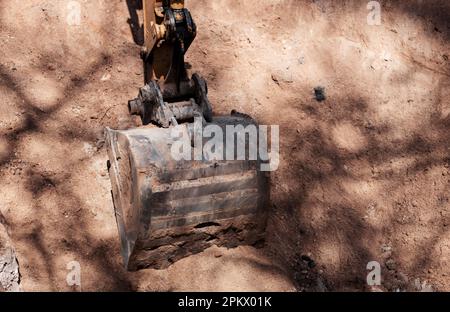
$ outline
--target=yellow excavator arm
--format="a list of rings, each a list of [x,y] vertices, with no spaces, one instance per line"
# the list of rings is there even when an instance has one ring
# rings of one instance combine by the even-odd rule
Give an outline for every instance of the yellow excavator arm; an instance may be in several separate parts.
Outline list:
[[[143,0],[144,24],[144,48],[147,53],[153,50],[156,44],[165,37],[166,31],[166,27],[164,24],[164,6],[167,6],[174,10],[184,10],[184,0],[161,1],[151,0]]]
[[[146,51],[151,51],[160,38],[162,38],[162,32],[165,26],[161,25],[157,25],[156,15],[163,2],[157,2],[154,0],[143,0],[144,26],[144,46]]]

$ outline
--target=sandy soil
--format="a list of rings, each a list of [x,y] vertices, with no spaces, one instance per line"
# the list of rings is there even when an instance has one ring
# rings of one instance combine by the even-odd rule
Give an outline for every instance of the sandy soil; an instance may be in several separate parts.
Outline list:
[[[272,175],[272,201],[266,248],[262,250],[245,247],[229,250],[215,248],[181,261],[164,271],[147,270],[131,274],[122,269],[107,172],[103,127],[124,128],[139,124],[128,116],[126,102],[135,96],[143,79],[136,33],[133,39],[126,1],[80,1],[82,13],[80,26],[68,26],[68,0],[0,1],[0,211],[6,221],[20,264],[23,290],[72,290],[66,285],[67,263],[78,260],[82,268],[82,290],[371,290],[366,286],[367,262],[376,260],[382,264],[383,290],[450,290],[450,237],[449,170],[450,78],[450,8],[447,1],[382,1],[382,26],[368,26],[366,1],[282,0],[244,1],[222,0],[189,0],[188,4],[199,27],[199,34],[186,60],[209,81],[210,97],[217,114],[227,114],[233,109],[252,115],[262,124],[281,125],[281,162],[279,170]],[[313,98],[316,86],[325,87],[327,100],[319,103]]]

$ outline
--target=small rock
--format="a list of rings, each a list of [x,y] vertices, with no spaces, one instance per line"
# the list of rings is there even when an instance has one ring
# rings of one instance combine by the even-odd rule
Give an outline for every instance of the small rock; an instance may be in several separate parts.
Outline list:
[[[397,266],[395,261],[392,259],[388,259],[390,260],[387,260],[385,264],[388,269],[392,271],[396,269]]]
[[[294,82],[292,74],[290,73],[288,69],[284,70],[276,71],[278,72],[271,75],[272,80],[277,84],[280,85],[280,83],[285,83],[289,84]]]
[[[322,102],[326,100],[325,88],[319,86],[314,89],[315,97],[315,98],[318,102]]]
[[[385,252],[390,252],[392,249],[393,248],[387,245],[383,245],[381,248],[382,251]]]
[[[111,75],[112,74],[106,73],[101,77],[101,81],[107,81],[111,79]]]

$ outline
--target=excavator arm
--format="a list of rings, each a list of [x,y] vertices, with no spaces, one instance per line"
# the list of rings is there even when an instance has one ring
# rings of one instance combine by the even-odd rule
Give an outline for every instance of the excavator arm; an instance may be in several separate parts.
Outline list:
[[[246,137],[245,128],[256,125],[255,121],[246,115],[234,113],[230,116],[214,117],[208,94],[207,82],[198,74],[189,75],[185,66],[184,57],[196,36],[197,29],[190,13],[184,6],[184,0],[157,1],[143,0],[144,22],[144,44],[141,55],[145,66],[145,85],[140,89],[138,97],[128,102],[130,113],[141,117],[144,127],[119,131],[106,128],[107,146],[109,158],[108,167],[111,181],[114,206],[125,265],[130,271],[145,268],[164,268],[182,258],[202,251],[213,244],[232,248],[242,244],[255,245],[264,241],[265,225],[265,209],[268,199],[268,182],[265,173],[258,171],[260,161],[252,159],[229,160],[211,159],[202,154],[200,159],[188,160],[173,158],[172,147],[176,144],[189,147],[195,146],[198,127],[202,130],[209,126],[222,129],[224,134],[230,125],[237,128],[236,137]],[[180,138],[173,137],[174,128],[186,134]],[[224,139],[225,150],[236,147],[234,142],[230,143]],[[193,121],[201,120],[199,125]],[[200,137],[200,145],[204,138]]]

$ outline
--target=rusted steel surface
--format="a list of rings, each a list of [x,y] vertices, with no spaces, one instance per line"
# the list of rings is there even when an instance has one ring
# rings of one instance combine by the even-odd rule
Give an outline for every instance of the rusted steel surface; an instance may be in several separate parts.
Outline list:
[[[122,246],[122,253],[127,269],[132,270],[151,267],[161,269],[186,256],[200,252],[214,244],[220,246],[235,247],[242,244],[254,245],[263,243],[266,218],[265,205],[268,201],[268,185],[266,175],[258,170],[258,161],[245,160],[241,161],[175,161],[171,154],[172,139],[171,129],[153,128],[141,128],[124,131],[107,130],[108,151],[110,160],[110,173],[116,217]],[[225,125],[231,123],[249,123],[246,118],[216,119],[217,124]]]

